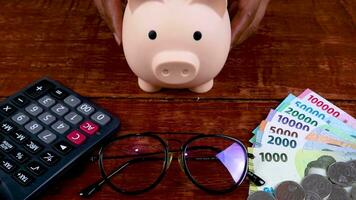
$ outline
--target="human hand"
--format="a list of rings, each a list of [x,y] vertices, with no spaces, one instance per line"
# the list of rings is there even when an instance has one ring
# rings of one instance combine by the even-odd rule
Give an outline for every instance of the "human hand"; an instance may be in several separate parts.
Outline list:
[[[229,5],[228,9],[231,17],[232,41],[232,46],[238,45],[240,44],[257,31],[259,25],[263,18],[270,0],[229,0]]]
[[[270,0],[228,0],[228,7],[229,13],[231,17],[232,41],[232,46],[240,44],[257,31],[259,25],[264,16],[267,7]],[[95,3],[101,15],[114,34],[116,40],[118,44],[121,44],[122,23],[123,17],[123,11],[128,0],[94,0]]]
[[[121,44],[122,31],[123,15],[124,9],[127,2],[127,0],[94,0],[94,2],[101,16],[109,27],[110,29],[113,33],[116,40],[119,45]]]

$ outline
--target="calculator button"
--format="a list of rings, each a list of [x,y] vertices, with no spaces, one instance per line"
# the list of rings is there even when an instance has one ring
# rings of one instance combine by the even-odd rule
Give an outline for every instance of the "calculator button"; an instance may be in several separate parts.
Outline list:
[[[8,159],[4,158],[6,159],[2,159],[0,162],[0,166],[5,172],[9,173],[13,171],[17,168],[17,166],[12,160]]]
[[[90,121],[86,121],[80,125],[80,129],[86,133],[90,135],[92,135],[96,133],[99,129],[99,126]]]
[[[30,97],[34,99],[36,99],[41,96],[45,94],[48,90],[54,88],[54,84],[53,84],[46,80],[43,80],[38,83],[34,85],[25,91],[26,94]]]
[[[74,112],[71,112],[64,117],[68,122],[69,122],[74,125],[75,125],[82,121],[83,117],[78,114]]]
[[[62,89],[60,88],[58,88],[52,91],[51,92],[52,95],[56,98],[61,100],[67,97],[68,95],[68,93]]]
[[[86,138],[83,134],[76,130],[73,131],[67,135],[67,139],[73,143],[77,145],[79,145],[83,143],[86,139]]]
[[[54,146],[55,150],[62,154],[64,154],[64,155],[68,153],[72,150],[72,146],[68,143],[64,141],[61,141],[57,143]]]
[[[20,130],[19,130],[12,132],[10,135],[11,139],[12,139],[16,142],[21,144],[25,142],[29,137],[22,131]]]
[[[51,128],[57,132],[61,134],[62,134],[69,130],[70,128],[70,126],[62,121],[58,121],[52,125]]]
[[[49,125],[53,123],[55,120],[56,122],[56,117],[48,112],[44,112],[46,113],[41,114],[38,118],[41,122],[47,125]]]
[[[69,109],[61,104],[56,104],[55,106],[50,109],[56,114],[60,116],[63,116],[65,114],[69,111]]]
[[[39,123],[35,121],[32,121],[30,122],[24,126],[26,130],[33,134],[36,134],[40,132],[43,128],[43,126],[39,124]]]
[[[20,125],[23,125],[29,121],[30,119],[28,116],[21,112],[19,113],[18,113],[11,118],[13,121]]]
[[[14,175],[14,179],[21,184],[25,186],[29,185],[34,179],[29,173],[23,170],[21,170],[17,171]]]
[[[38,100],[39,103],[45,107],[49,108],[50,107],[56,103],[56,101],[52,98],[46,95],[46,96],[43,97]]]
[[[109,116],[99,111],[97,112],[91,116],[92,121],[93,120],[99,124],[103,126],[107,124],[111,119]]]
[[[5,134],[9,134],[16,130],[16,129],[15,125],[9,122],[5,121],[3,122],[1,122],[0,125],[0,132],[1,132]]]
[[[0,112],[6,116],[9,116],[16,111],[16,109],[13,105],[6,103],[7,104],[2,104],[0,107]]]
[[[20,107],[22,107],[26,106],[29,102],[29,101],[26,97],[22,95],[20,95],[16,96],[16,97],[12,99],[12,102],[16,105]]]
[[[88,104],[84,103],[80,105],[77,109],[79,112],[87,116],[88,116],[95,111],[94,107],[93,107]]]
[[[31,153],[35,154],[42,150],[42,146],[38,143],[32,140],[28,140],[25,144],[25,146],[24,146],[26,150],[27,150]]]
[[[12,158],[14,158],[14,160],[20,163],[24,163],[25,161],[29,159],[29,155],[24,152],[20,150],[16,150],[12,151],[10,155],[11,155]]]
[[[43,165],[36,161],[32,161],[27,165],[27,169],[32,173],[38,176],[42,174],[47,170]]]
[[[53,142],[57,137],[55,134],[47,130],[44,131],[37,135],[39,139],[47,144],[49,144]]]
[[[64,102],[68,105],[72,107],[74,107],[78,106],[81,102],[81,100],[73,95],[72,95],[68,96],[68,97],[64,99]]]
[[[2,140],[0,143],[0,150],[2,150],[4,152],[10,152],[11,150],[15,148],[15,146],[7,140]]]
[[[26,111],[33,116],[37,116],[38,114],[42,113],[43,109],[38,105],[36,104],[32,104],[28,106],[25,108]]]
[[[59,161],[60,157],[54,153],[50,151],[45,151],[47,152],[43,152],[40,156],[40,159],[47,165],[51,166],[55,164]]]

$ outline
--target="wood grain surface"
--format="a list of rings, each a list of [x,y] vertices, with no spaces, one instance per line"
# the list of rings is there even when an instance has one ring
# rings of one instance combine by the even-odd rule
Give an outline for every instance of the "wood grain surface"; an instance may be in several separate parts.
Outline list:
[[[91,0],[0,0],[0,98],[8,96],[35,80],[43,76],[48,76],[61,82],[84,96],[88,97],[122,119],[122,129],[118,134],[151,131],[221,133],[237,137],[247,145],[252,131],[273,107],[291,92],[297,94],[308,88],[313,89],[355,117],[356,115],[356,0],[272,0],[258,33],[236,48],[232,49],[225,67],[216,79],[213,90],[205,94],[195,94],[185,90],[165,90],[152,94],[142,92],[137,85],[137,79],[128,67],[123,54],[122,47],[118,46],[108,28],[101,19]],[[177,161],[174,161],[165,178],[154,190],[139,196],[126,196],[118,194],[106,186],[91,199],[118,199],[230,199],[241,200],[247,198],[248,184],[247,180],[237,191],[230,194],[216,197],[205,193],[194,186],[180,170]],[[82,164],[48,190],[41,199],[60,200],[80,199],[78,191],[100,177],[97,163],[88,162]]]

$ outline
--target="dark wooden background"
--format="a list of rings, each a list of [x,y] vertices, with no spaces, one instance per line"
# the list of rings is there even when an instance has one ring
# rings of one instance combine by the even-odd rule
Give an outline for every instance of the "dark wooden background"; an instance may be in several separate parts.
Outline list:
[[[48,76],[58,80],[83,95],[88,97],[121,118],[122,122],[122,129],[118,134],[134,132],[155,131],[159,132],[168,131],[176,132],[189,131],[209,133],[221,133],[234,136],[240,139],[247,145],[252,131],[266,115],[270,108],[274,107],[290,92],[297,94],[309,87],[354,116],[356,115],[356,0],[272,0],[258,33],[238,47],[232,49],[227,64],[216,79],[214,89],[206,94],[195,94],[185,90],[164,90],[158,93],[148,94],[141,91],[138,87],[136,78],[127,65],[121,47],[117,46],[109,30],[99,16],[91,0],[0,0],[0,97],[4,98],[42,76]],[[133,199],[137,198],[148,199],[246,199],[248,188],[247,180],[236,192],[219,197],[208,195],[193,186],[180,170],[176,161],[171,167],[166,177],[157,188],[143,195],[131,197],[119,195],[106,186],[91,199]],[[89,162],[83,164],[79,170],[64,178],[49,189],[42,199],[81,199],[78,195],[79,190],[99,178],[98,164]]]

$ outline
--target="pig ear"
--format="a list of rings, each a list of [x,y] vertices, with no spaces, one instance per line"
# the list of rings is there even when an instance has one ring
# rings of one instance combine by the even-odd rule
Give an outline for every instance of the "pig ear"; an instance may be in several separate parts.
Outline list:
[[[154,1],[163,2],[163,0],[128,0],[128,5],[131,11],[132,12],[133,12],[140,6],[144,3],[148,1]]]
[[[202,4],[206,5],[212,8],[219,16],[223,17],[227,11],[227,4],[228,6],[227,0],[191,0],[191,4],[196,4],[194,3]]]

